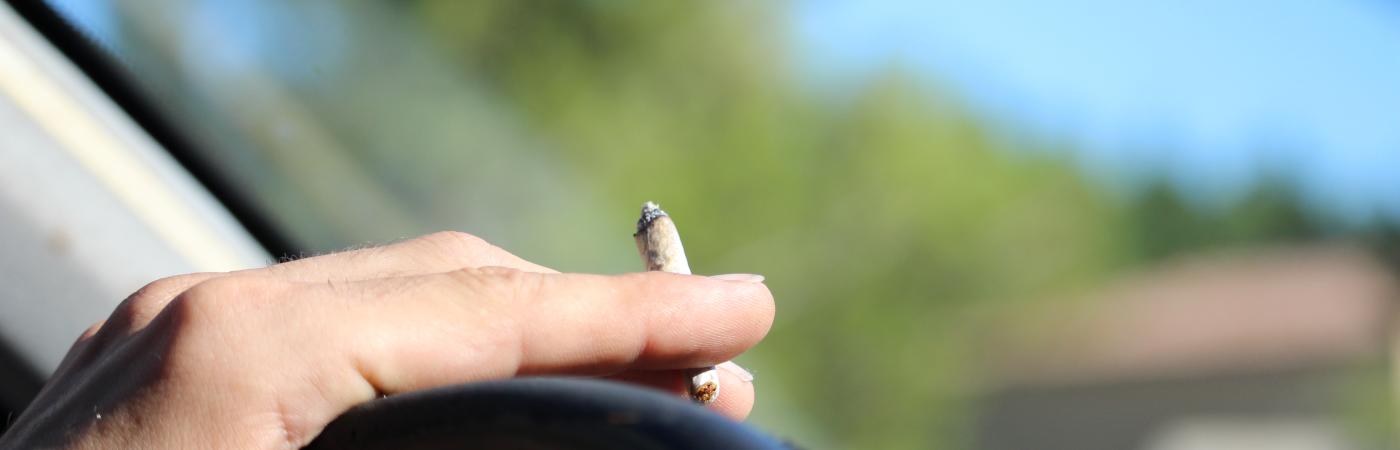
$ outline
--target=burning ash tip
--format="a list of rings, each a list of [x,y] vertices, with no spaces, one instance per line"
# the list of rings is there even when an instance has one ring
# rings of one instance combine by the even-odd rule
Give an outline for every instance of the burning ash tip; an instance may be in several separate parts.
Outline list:
[[[668,216],[665,212],[659,208],[658,204],[648,201],[643,204],[641,211],[641,215],[637,223],[637,233],[641,233],[647,229],[653,221],[660,217]]]

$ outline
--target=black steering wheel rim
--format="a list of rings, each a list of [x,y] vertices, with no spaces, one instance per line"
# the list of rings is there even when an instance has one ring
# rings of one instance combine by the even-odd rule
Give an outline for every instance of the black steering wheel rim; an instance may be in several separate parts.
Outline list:
[[[386,397],[358,406],[334,420],[306,449],[419,449],[426,450],[472,448],[509,449],[578,449],[583,450],[625,448],[640,449],[786,449],[791,447],[751,427],[722,416],[690,402],[655,391],[614,382],[579,378],[543,377],[465,384]]]

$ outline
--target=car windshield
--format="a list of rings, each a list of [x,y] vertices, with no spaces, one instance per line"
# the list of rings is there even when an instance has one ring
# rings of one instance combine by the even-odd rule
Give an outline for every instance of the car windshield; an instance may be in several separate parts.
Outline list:
[[[566,271],[618,273],[642,269],[630,236],[640,204],[656,200],[677,220],[696,273],[762,272],[778,298],[778,318],[768,339],[739,360],[758,374],[757,426],[815,448],[1194,448],[1231,442],[1276,449],[1277,436],[1356,449],[1390,439],[1385,353],[1400,213],[1400,88],[1400,13],[1382,2],[1322,2],[1309,6],[1249,2],[1216,9],[1199,5],[1132,11],[1108,1],[981,6],[944,2],[711,2],[423,0],[389,2],[153,0],[144,2],[51,0],[53,6],[117,61],[145,98],[192,144],[190,150],[305,254],[376,244],[446,229],[470,232],[535,262]]]

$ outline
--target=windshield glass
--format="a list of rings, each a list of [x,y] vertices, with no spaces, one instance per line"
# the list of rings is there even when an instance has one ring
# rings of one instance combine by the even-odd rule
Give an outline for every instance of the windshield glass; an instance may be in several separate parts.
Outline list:
[[[450,229],[473,233],[523,257],[561,270],[612,273],[641,270],[630,235],[641,202],[656,200],[677,220],[696,273],[764,273],[779,301],[778,319],[768,340],[740,360],[759,375],[757,425],[815,448],[1195,448],[1192,443],[1251,442],[1268,449],[1278,429],[1350,448],[1389,439],[1385,344],[1400,205],[1400,88],[1398,13],[1376,2],[1280,7],[1265,3],[1212,10],[1129,11],[1105,1],[1049,6],[904,5],[900,2],[823,2],[454,1],[336,2],[157,0],[145,2],[54,1],[50,3],[110,53],[197,150],[305,252],[325,252]]]

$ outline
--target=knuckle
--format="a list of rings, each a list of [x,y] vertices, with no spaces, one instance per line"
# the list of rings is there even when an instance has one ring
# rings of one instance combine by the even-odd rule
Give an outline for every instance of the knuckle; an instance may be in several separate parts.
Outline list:
[[[251,350],[247,353],[235,352],[244,357],[265,351],[275,333],[276,321],[284,318],[286,310],[268,307],[276,306],[290,288],[298,284],[263,276],[245,275],[233,275],[203,281],[185,290],[170,302],[141,334],[148,336],[158,336],[163,343],[163,354],[168,370],[201,372],[213,367],[228,364],[231,353],[225,352],[220,355],[212,349],[229,349],[233,346],[245,346]]]
[[[149,283],[137,290],[130,298],[135,302],[144,302],[171,297],[192,286],[215,276],[211,273],[193,273],[162,278]]]
[[[79,336],[78,341],[86,341],[90,340],[100,332],[106,322],[105,320],[96,322],[85,329]]]
[[[107,321],[103,320],[95,323],[86,328],[74,341],[70,348],[70,352],[71,352],[81,347],[90,345],[91,342],[100,341],[99,337]]]
[[[139,323],[149,319],[164,309],[169,301],[191,287],[218,276],[214,273],[193,273],[167,277],[156,280],[145,285],[129,296],[117,307],[112,316],[126,321]]]
[[[221,302],[221,293],[225,288],[218,283],[205,282],[189,289],[174,298],[166,308],[169,313],[181,322],[204,322],[221,313],[216,308]]]
[[[517,303],[522,300],[531,298],[543,279],[541,274],[527,272],[512,268],[492,266],[477,268],[463,268],[449,273],[449,277],[456,285],[482,296],[486,300],[493,300],[508,303]]]
[[[455,231],[441,231],[418,238],[429,246],[438,249],[450,252],[460,252],[473,253],[495,247],[483,239],[474,235],[463,232]]]
[[[459,267],[476,267],[493,264],[499,260],[504,251],[494,245],[479,237],[466,233],[455,231],[442,231],[413,239],[410,243],[417,251],[418,255],[446,264]]]
[[[481,276],[500,283],[519,283],[524,281],[529,277],[528,273],[518,269],[500,266],[488,266],[474,269],[474,271]]]
[[[273,279],[251,276],[230,276],[207,280],[190,287],[174,298],[166,308],[184,320],[190,320],[202,323],[224,323],[235,319],[248,310],[262,306],[275,299],[274,290],[284,283]]]

